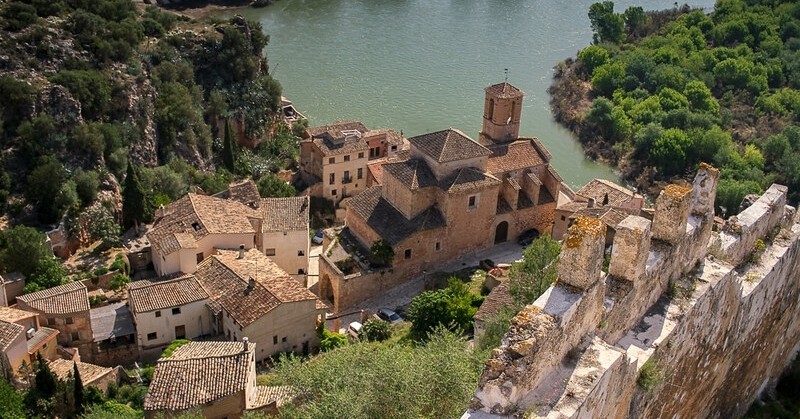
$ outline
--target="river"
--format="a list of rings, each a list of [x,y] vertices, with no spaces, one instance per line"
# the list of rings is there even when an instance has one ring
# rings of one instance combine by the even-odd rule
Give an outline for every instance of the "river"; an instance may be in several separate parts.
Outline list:
[[[250,19],[259,21],[270,38],[267,54],[273,76],[281,82],[284,92],[309,119],[311,125],[320,125],[340,119],[361,119],[370,129],[393,128],[402,131],[407,137],[451,127],[460,129],[475,139],[482,123],[484,87],[504,80],[507,67],[509,82],[526,92],[522,116],[521,135],[539,137],[554,156],[553,163],[566,182],[575,189],[595,177],[619,180],[610,167],[585,158],[580,145],[569,132],[553,121],[549,108],[547,89],[551,82],[552,67],[591,42],[592,33],[587,15],[591,0],[278,0],[274,5],[259,9],[248,8],[236,11]],[[637,3],[648,10],[673,7],[674,2],[665,0],[615,1],[617,12]],[[714,0],[691,0],[690,6],[713,8]]]

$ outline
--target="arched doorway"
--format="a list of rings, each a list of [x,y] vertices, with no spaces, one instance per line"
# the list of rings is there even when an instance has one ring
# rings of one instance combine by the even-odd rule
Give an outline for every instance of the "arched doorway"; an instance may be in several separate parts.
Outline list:
[[[498,244],[507,241],[508,231],[508,222],[502,221],[496,227],[494,244]]]

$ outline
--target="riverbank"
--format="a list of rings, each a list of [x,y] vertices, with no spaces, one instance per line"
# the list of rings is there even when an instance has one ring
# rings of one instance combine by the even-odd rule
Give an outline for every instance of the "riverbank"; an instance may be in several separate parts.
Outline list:
[[[203,0],[197,1],[187,1],[176,4],[172,4],[165,6],[158,6],[163,10],[171,12],[197,20],[206,20],[214,17],[222,13],[228,13],[233,11],[250,9],[252,1],[248,0],[238,1],[226,1],[222,0],[214,2]],[[141,1],[146,6],[155,4],[155,1],[149,3]]]

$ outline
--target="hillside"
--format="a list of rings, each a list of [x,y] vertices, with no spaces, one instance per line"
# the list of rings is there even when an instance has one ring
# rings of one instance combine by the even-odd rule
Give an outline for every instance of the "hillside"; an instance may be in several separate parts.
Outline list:
[[[788,185],[792,203],[798,203],[800,186],[800,50],[800,4],[792,1],[768,0],[721,0],[710,15],[684,7],[658,13],[646,13],[639,7],[631,7],[621,13],[615,12],[611,1],[593,4],[588,11],[594,34],[594,43],[580,51],[576,60],[569,60],[556,67],[556,79],[551,89],[553,107],[557,120],[578,134],[589,155],[618,165],[624,178],[633,182],[642,190],[658,190],[657,186],[675,178],[687,178],[702,160],[722,169],[716,208],[730,215],[738,212],[739,203],[746,194],[759,193],[774,182]]]
[[[269,40],[260,25],[237,16],[229,21],[200,22],[126,0],[24,0],[0,3],[0,146],[3,160],[0,183],[5,212],[11,224],[52,225],[65,218],[69,227],[75,225],[74,220],[90,206],[119,223],[121,219],[121,190],[129,164],[138,174],[146,195],[141,222],[152,209],[176,199],[195,185],[212,194],[224,188],[233,177],[269,177],[295,155],[296,143],[290,129],[278,121],[281,87],[269,74],[264,50]],[[226,125],[231,127],[232,157],[226,166],[222,162]],[[237,147],[235,139],[257,144],[269,140],[252,150]]]

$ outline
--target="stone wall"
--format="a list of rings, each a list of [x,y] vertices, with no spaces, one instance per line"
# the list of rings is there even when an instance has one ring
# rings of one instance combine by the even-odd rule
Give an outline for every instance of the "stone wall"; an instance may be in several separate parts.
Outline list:
[[[613,242],[609,274],[601,271],[603,237],[592,228],[600,220],[580,219],[569,229],[563,245],[558,283],[514,318],[510,330],[488,360],[466,418],[524,414],[528,417],[618,417],[645,418],[668,417],[735,417],[743,414],[758,394],[771,387],[800,348],[800,225],[793,208],[785,206],[786,188],[775,184],[755,203],[732,220],[727,220],[722,232],[713,232],[713,207],[718,171],[702,164],[691,188],[671,185],[658,198],[653,222],[632,215],[621,223]],[[766,243],[763,255],[750,256],[759,239]]]

